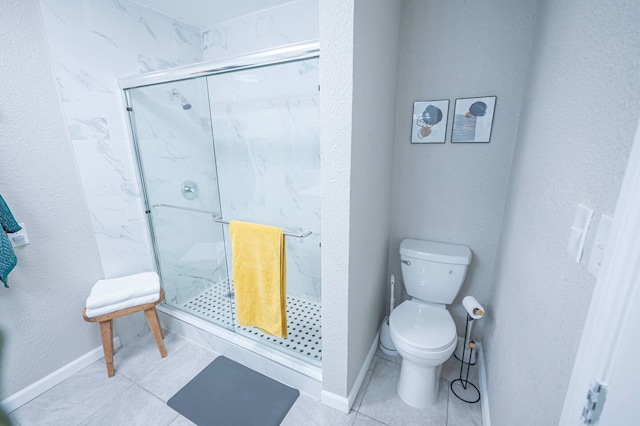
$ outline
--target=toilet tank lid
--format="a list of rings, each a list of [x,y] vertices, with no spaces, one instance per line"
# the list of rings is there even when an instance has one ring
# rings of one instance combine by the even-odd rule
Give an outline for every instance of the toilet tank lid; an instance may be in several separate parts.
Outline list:
[[[409,257],[435,262],[453,264],[467,265],[471,262],[472,252],[467,246],[412,239],[406,239],[401,242],[400,249],[400,254]]]

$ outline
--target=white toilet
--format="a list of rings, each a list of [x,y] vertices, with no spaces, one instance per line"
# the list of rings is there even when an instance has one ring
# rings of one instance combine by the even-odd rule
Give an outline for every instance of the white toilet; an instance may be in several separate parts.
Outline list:
[[[452,303],[462,286],[472,255],[471,250],[465,246],[409,239],[404,239],[400,246],[400,253],[402,273],[406,290],[411,299],[404,302],[394,309],[389,320],[391,339],[402,358],[401,372],[398,384],[398,394],[405,403],[416,408],[426,408],[432,405],[437,398],[441,366],[454,352],[457,341],[456,326],[445,305]]]

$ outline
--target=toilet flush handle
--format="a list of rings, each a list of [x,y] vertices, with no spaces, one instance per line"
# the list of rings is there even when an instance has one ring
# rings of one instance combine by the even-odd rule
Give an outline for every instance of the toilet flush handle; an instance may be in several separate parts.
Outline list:
[[[411,264],[411,261],[407,260],[402,260],[400,261],[408,266],[412,265]]]

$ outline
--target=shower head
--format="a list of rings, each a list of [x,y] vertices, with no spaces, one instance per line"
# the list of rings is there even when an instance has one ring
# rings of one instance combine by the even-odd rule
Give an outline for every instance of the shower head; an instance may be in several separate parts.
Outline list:
[[[192,108],[192,106],[177,89],[172,89],[172,93],[173,97],[178,97],[176,98],[180,99],[183,110],[188,110]]]

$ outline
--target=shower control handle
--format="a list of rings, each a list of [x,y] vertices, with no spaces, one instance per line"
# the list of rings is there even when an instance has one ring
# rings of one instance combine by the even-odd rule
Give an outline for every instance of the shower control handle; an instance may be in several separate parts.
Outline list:
[[[193,200],[197,198],[199,193],[198,185],[193,181],[190,180],[184,181],[181,186],[181,192],[184,198],[189,200]]]
[[[411,261],[405,260],[402,260],[400,261],[408,266],[411,266]]]

